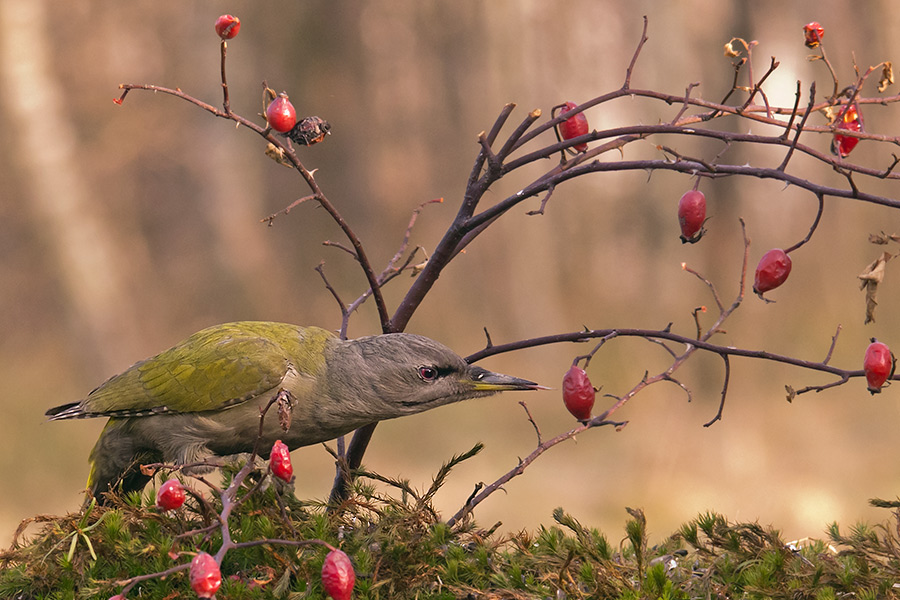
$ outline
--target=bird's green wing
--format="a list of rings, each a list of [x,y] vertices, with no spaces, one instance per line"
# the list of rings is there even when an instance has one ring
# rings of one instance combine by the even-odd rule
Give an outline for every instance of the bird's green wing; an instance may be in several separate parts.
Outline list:
[[[172,348],[137,364],[98,387],[82,402],[80,408],[84,416],[118,416],[122,417],[169,412],[197,412],[221,409],[241,403],[279,386],[290,368],[294,368],[301,375],[315,376],[324,363],[324,345],[332,334],[317,328],[305,328],[279,323],[243,322],[215,326],[198,332]]]

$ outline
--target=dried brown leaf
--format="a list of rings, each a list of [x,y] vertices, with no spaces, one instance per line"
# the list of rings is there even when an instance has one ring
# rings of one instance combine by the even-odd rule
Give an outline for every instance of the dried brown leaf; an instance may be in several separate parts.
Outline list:
[[[879,80],[878,87],[878,92],[884,92],[888,86],[894,83],[894,77],[892,69],[892,64],[889,60],[883,63],[881,76]]]
[[[868,239],[870,243],[881,245],[885,245],[892,241],[900,243],[900,235],[894,234],[887,234],[882,231],[877,234],[870,234]]]
[[[283,149],[276,147],[273,143],[268,143],[265,151],[265,155],[281,165],[291,168],[293,168],[292,163],[285,156]]]
[[[876,297],[878,284],[883,281],[885,273],[885,267],[887,263],[894,255],[888,252],[885,252],[868,266],[858,277],[861,281],[861,290],[865,290],[866,294],[866,312],[865,323],[874,322],[875,309],[877,305]]]

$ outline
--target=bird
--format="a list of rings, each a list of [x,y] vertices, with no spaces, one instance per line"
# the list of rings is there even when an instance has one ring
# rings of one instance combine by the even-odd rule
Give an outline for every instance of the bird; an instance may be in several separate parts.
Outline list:
[[[459,401],[491,395],[501,391],[548,389],[531,381],[493,372],[470,364],[446,346],[427,337],[405,333],[391,333],[346,340],[323,328],[262,321],[242,321],[211,326],[194,334],[169,349],[137,363],[98,386],[81,400],[47,409],[48,420],[109,418],[89,456],[88,494],[103,504],[109,491],[141,491],[151,479],[139,466],[159,462],[185,466],[187,474],[209,472],[213,466],[196,465],[215,457],[252,452],[256,446],[264,458],[275,441],[280,439],[291,449],[332,440],[368,424],[418,413]],[[260,413],[278,396],[290,407],[285,419],[264,417],[260,436]]]

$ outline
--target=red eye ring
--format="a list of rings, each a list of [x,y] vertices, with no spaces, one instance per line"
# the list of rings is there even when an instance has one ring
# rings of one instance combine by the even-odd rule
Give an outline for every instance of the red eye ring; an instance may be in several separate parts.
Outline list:
[[[429,366],[422,366],[418,368],[418,374],[424,381],[429,382],[436,380],[438,376],[438,371],[435,367]]]

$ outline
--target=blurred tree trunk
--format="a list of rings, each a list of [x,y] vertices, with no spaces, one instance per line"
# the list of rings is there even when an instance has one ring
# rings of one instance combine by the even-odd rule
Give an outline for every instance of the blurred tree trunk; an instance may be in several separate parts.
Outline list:
[[[47,26],[46,3],[41,0],[28,1],[0,0],[0,16],[5,32],[0,43],[0,88],[11,128],[4,137],[18,163],[22,188],[28,192],[20,206],[33,224],[36,235],[46,248],[48,260],[56,271],[56,279],[69,311],[67,318],[77,338],[83,338],[82,348],[96,349],[96,356],[87,356],[85,361],[108,373],[121,365],[124,357],[133,357],[140,326],[122,276],[123,270],[129,267],[128,252],[113,233],[115,226],[97,210],[97,204],[90,202],[90,187],[78,163],[76,152],[78,141],[64,102],[64,91],[54,72],[51,56],[54,43]]]

